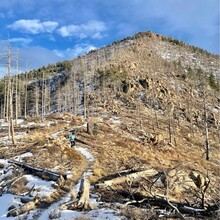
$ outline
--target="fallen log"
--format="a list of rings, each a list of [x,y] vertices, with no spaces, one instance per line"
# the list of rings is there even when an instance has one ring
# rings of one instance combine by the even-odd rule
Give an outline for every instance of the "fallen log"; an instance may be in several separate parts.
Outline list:
[[[158,173],[155,169],[148,169],[150,170],[146,170],[125,175],[123,176],[117,177],[113,179],[105,181],[102,183],[97,184],[97,186],[101,188],[110,187],[114,185],[118,185],[123,183],[127,181],[128,182],[132,182],[132,181],[140,179],[141,177],[152,176]]]
[[[53,181],[57,181],[61,178],[67,179],[67,175],[66,174],[62,174],[45,169],[40,168],[25,164],[21,162],[12,160],[8,160],[8,162],[12,163],[22,168],[26,171],[43,179],[51,180]]]
[[[8,212],[7,217],[14,217],[25,213],[31,210],[32,210],[36,209],[37,203],[38,205],[41,199],[39,198],[41,197],[36,196],[33,200],[33,201],[28,202],[22,206],[18,208],[13,209]]]
[[[30,197],[24,196],[25,197],[21,197],[20,200],[22,203],[26,203],[30,202],[34,200],[34,197]]]
[[[189,204],[172,201],[169,201],[169,203],[166,199],[160,198],[147,197],[142,195],[138,193],[136,193],[131,196],[135,199],[125,203],[124,206],[133,205],[139,207],[139,206],[143,207],[143,205],[146,205],[146,207],[157,207],[160,209],[173,209],[173,206],[177,208],[182,214],[187,214],[191,216],[212,216],[213,212],[217,211],[219,209],[216,207],[210,211],[209,209],[204,209],[200,207],[192,206],[189,205]],[[130,197],[130,193],[124,190],[118,190],[117,193],[127,198]]]
[[[75,141],[83,144],[91,146],[90,145],[90,144],[84,141],[77,138],[75,138]]]

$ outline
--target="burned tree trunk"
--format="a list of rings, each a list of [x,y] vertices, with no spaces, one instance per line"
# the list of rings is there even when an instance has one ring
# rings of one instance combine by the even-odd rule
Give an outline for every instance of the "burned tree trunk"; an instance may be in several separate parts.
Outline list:
[[[21,162],[12,160],[9,160],[9,162],[14,164],[22,168],[26,171],[43,179],[51,180],[53,181],[57,181],[61,178],[64,178],[66,181],[67,177],[66,174],[62,174],[45,169],[40,168],[31,166],[32,165],[27,165]]]

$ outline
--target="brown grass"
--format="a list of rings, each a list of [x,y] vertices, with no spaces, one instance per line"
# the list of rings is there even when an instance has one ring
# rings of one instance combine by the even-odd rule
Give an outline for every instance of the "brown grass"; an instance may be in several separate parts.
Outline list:
[[[155,213],[152,212],[154,211],[139,208],[130,206],[125,208],[124,208],[120,210],[122,215],[126,217],[127,219],[132,220],[143,220],[156,219],[156,217],[157,217]]]
[[[11,192],[15,194],[20,195],[28,191],[29,189],[26,185],[28,182],[26,178],[22,176],[23,177],[21,177],[14,181],[10,188]]]

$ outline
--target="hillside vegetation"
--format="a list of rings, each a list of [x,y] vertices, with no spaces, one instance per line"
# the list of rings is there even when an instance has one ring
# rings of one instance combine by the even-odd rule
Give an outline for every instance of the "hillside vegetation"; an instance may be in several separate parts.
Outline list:
[[[127,198],[137,199],[135,195],[146,197],[153,196],[162,198],[168,193],[165,187],[169,188],[169,200],[190,204],[203,208],[219,204],[218,189],[219,174],[220,112],[220,79],[219,56],[211,54],[199,48],[190,46],[183,42],[149,32],[143,32],[127,38],[69,61],[62,62],[12,77],[14,119],[23,118],[27,120],[34,120],[39,125],[49,119],[55,120],[57,124],[53,129],[62,131],[59,135],[57,140],[52,140],[37,126],[30,131],[31,141],[23,138],[22,142],[30,142],[32,153],[41,154],[44,159],[44,167],[51,168],[61,163],[64,170],[68,170],[68,164],[75,170],[79,165],[79,170],[74,182],[81,174],[83,169],[88,166],[84,158],[80,158],[79,153],[65,153],[68,163],[63,158],[60,162],[54,159],[61,152],[67,151],[61,143],[68,145],[66,138],[67,132],[81,123],[88,122],[91,126],[92,134],[81,127],[77,133],[77,137],[92,146],[89,150],[94,157],[90,181],[95,184],[105,181],[121,171],[126,170],[139,170],[154,169],[160,173],[152,179],[143,178],[136,182],[126,182],[108,189],[100,187],[97,191],[104,202],[123,202],[124,194],[119,192],[126,190],[130,193]],[[1,110],[0,115],[2,119],[7,118],[6,105],[7,95],[6,88],[9,82],[6,77],[0,81],[0,98]],[[7,129],[2,127],[3,137],[7,135]],[[36,163],[41,164],[40,158],[36,157]],[[45,152],[38,151],[44,146]],[[7,144],[1,144],[2,150]],[[75,158],[75,162],[71,162],[71,158]],[[18,145],[16,152],[20,152]],[[11,156],[2,152],[7,157]],[[22,129],[17,126],[17,130]]]

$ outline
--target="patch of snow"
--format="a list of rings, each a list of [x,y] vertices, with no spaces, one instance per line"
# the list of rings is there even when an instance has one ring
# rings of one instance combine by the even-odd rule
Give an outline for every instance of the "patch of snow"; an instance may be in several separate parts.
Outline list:
[[[20,199],[15,197],[14,195],[8,194],[3,194],[0,198],[0,219],[14,219],[14,217],[9,217],[7,218],[8,209],[11,205],[15,205],[20,203]]]
[[[87,217],[92,220],[121,220],[126,218],[119,215],[121,214],[117,211],[111,209],[103,208],[102,209],[92,210],[88,212],[84,213],[70,210],[66,210],[61,212],[61,216],[57,219],[66,219],[66,220],[79,217]]]
[[[51,137],[55,137],[53,138],[57,137],[60,133],[63,133],[63,130],[56,132],[52,134],[51,133]]]
[[[121,118],[114,116],[110,118],[109,121],[114,124],[120,124],[121,122],[119,119]]]
[[[94,158],[92,154],[86,149],[82,147],[76,146],[73,148],[76,150],[86,157],[87,160],[91,162],[94,161]]]
[[[140,142],[140,139],[136,137],[132,137],[133,140]]]
[[[32,157],[34,155],[30,152],[27,152],[18,156],[16,156],[15,155],[14,160],[18,161],[22,161],[23,159],[28,157]]]
[[[66,172],[67,178],[68,179],[72,178],[73,174],[72,171],[68,171]]]
[[[19,125],[23,123],[24,123],[24,119],[17,119],[17,124]]]
[[[207,108],[214,113],[217,114],[220,112],[220,107],[214,106],[210,104],[208,104]]]
[[[31,175],[24,175],[28,181],[28,182],[27,186],[31,188],[31,186],[32,188],[34,184],[35,186],[35,194],[37,194],[41,197],[45,197],[56,191],[52,186],[52,185],[56,183],[53,181],[49,181],[43,180],[35,176]]]
[[[161,109],[159,109],[158,112],[162,115],[164,115],[164,111]]]
[[[0,159],[0,164],[4,164],[2,165],[7,166],[8,165],[8,161],[5,159]]]
[[[13,170],[9,168],[11,167],[8,167],[7,169],[8,170],[1,171],[0,182],[5,179],[8,178],[10,178],[13,174]]]
[[[1,137],[0,139],[0,143],[3,144],[7,144],[11,142],[11,140],[9,140],[8,135],[4,137]],[[13,137],[17,140],[27,135],[26,132],[21,132],[19,133],[15,133],[17,134]]]
[[[202,211],[206,212],[205,211],[204,209],[194,208],[186,206],[183,207],[186,208],[189,210],[191,210],[197,212],[204,212]]]

